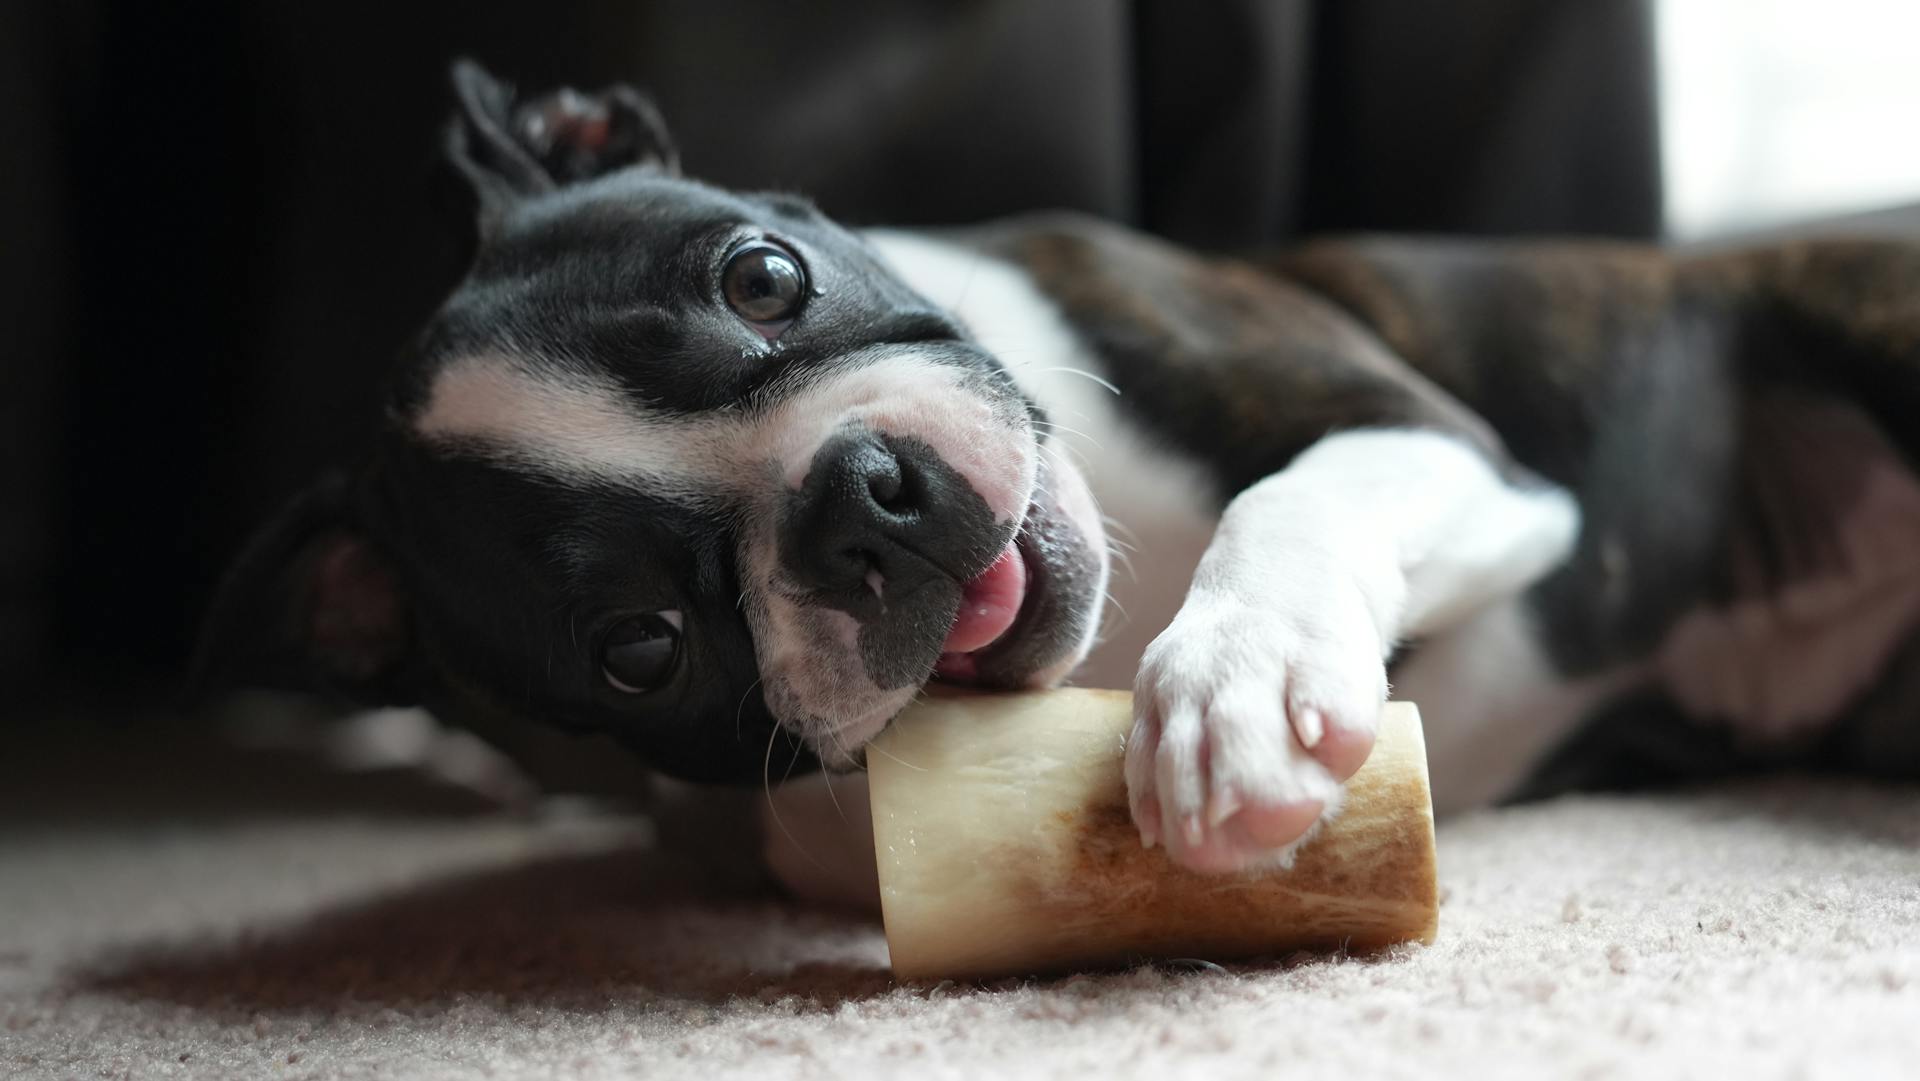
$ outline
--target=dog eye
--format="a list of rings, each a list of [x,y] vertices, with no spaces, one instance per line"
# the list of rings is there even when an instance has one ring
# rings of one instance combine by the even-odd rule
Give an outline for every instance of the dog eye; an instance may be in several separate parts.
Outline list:
[[[797,257],[787,250],[770,242],[757,241],[737,249],[728,259],[722,274],[722,290],[728,304],[737,315],[765,334],[771,329],[776,332],[797,316],[807,293],[806,275]]]
[[[603,637],[600,648],[602,673],[609,685],[623,693],[638,694],[653,690],[664,684],[673,672],[678,655],[683,620],[679,610],[666,610],[626,618],[615,624]]]

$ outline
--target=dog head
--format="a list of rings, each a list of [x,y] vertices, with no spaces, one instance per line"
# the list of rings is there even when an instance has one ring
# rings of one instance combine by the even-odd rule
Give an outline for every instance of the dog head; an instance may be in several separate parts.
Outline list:
[[[422,330],[397,371],[382,435],[362,466],[305,494],[240,560],[213,611],[206,655],[230,679],[326,686],[363,700],[418,701],[454,718],[473,711],[613,735],[663,771],[698,780],[750,780],[806,757],[845,768],[933,676],[1003,688],[1059,681],[1090,648],[1108,570],[1099,517],[1081,477],[1046,443],[1038,411],[998,360],[903,282],[862,239],[792,195],[732,193],[679,176],[676,153],[653,106],[624,87],[589,97],[569,90],[524,102],[471,64],[454,71],[459,108],[447,135],[449,158],[478,198],[479,242],[469,273]]]

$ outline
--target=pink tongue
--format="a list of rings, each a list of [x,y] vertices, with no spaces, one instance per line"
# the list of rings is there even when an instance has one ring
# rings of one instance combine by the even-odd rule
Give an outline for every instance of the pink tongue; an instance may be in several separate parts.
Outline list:
[[[981,576],[965,584],[961,605],[955,622],[942,647],[942,652],[948,654],[970,653],[991,644],[1009,629],[1018,615],[1026,588],[1027,569],[1016,545],[1010,545]]]

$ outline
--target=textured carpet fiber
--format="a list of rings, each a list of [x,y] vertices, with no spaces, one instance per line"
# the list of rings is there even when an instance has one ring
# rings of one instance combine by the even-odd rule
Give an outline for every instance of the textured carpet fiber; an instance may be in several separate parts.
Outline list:
[[[664,856],[646,843],[644,824],[580,814],[536,820],[434,807],[349,815],[363,793],[275,795],[253,775],[248,808],[222,810],[208,792],[231,782],[169,769],[148,794],[122,795],[111,813],[63,786],[52,808],[15,798],[0,823],[0,1077],[403,1078],[1062,1077],[1897,1078],[1920,1072],[1920,791],[1786,781],[1659,798],[1577,799],[1468,817],[1442,827],[1443,924],[1438,944],[1371,959],[1295,957],[1235,969],[1173,968],[981,987],[893,984],[879,930],[857,919],[794,910],[708,867]]]

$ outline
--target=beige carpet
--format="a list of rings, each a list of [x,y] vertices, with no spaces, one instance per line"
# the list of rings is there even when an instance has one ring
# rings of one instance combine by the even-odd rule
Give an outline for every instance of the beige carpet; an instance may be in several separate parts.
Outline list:
[[[1301,956],[1234,969],[1175,968],[982,987],[894,985],[879,930],[856,919],[793,910],[745,885],[719,860],[701,864],[665,857],[646,843],[647,824],[580,813],[513,818],[391,776],[318,780],[271,758],[209,763],[122,739],[106,757],[63,745],[0,766],[0,1076],[11,1078],[965,1078],[1034,1077],[1909,1078],[1920,1076],[1920,791],[1785,781],[1662,798],[1576,799],[1460,819],[1442,827],[1443,921],[1439,944],[1369,960]]]

